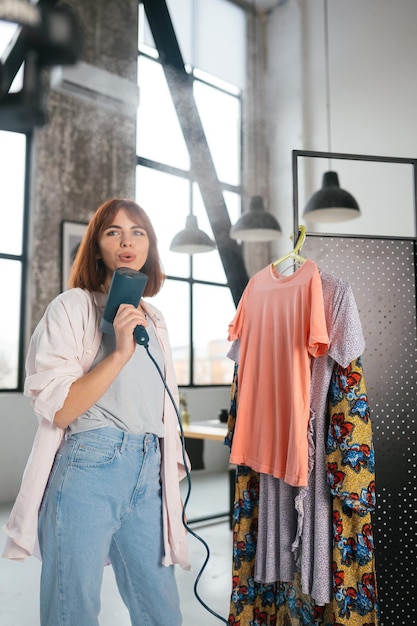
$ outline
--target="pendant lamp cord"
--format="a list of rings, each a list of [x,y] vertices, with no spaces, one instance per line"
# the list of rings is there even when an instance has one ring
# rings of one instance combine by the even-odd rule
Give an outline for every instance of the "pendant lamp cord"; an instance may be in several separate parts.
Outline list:
[[[326,113],[327,129],[328,151],[330,153],[332,148],[331,127],[331,117],[330,94],[330,79],[329,56],[329,34],[328,11],[328,0],[324,0],[324,38],[325,60],[325,75],[326,97]],[[331,170],[331,160],[329,157],[329,170]]]
[[[257,62],[258,64],[257,51],[257,35],[256,12],[256,0],[252,0],[252,13],[251,17],[252,21],[252,40],[251,44],[252,50],[252,70],[253,74],[252,95],[252,104],[253,108],[252,119],[252,134],[253,146],[254,148],[252,152],[252,166],[254,169],[253,182],[252,180],[253,191],[255,191],[258,181],[258,163],[259,159],[258,150],[258,140],[257,136],[258,130],[258,107],[257,103],[258,85],[258,79],[259,81]]]

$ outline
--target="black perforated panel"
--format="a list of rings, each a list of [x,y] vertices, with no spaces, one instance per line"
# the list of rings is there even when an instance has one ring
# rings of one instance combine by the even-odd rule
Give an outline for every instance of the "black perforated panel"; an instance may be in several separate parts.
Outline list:
[[[377,508],[373,518],[376,549],[376,561],[381,613],[380,626],[407,625],[417,624],[417,607],[416,584],[417,564],[415,559],[417,538],[416,509],[417,472],[416,465],[417,355],[415,241],[308,235],[301,254],[315,260],[321,268],[335,275],[347,278],[351,283],[359,310],[366,342],[363,364],[373,425],[376,465]]]

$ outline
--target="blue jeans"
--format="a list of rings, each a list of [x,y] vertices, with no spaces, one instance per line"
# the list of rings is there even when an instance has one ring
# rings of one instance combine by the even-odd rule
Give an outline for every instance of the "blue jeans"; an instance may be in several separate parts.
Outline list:
[[[177,626],[182,623],[174,567],[165,567],[161,563],[163,552],[159,441],[155,435],[135,435],[110,427],[70,435],[62,444],[56,456],[39,514],[39,538],[42,557],[41,589],[40,594],[41,626],[95,626],[99,624],[100,598],[104,564],[111,561],[121,597],[129,610],[132,626]]]

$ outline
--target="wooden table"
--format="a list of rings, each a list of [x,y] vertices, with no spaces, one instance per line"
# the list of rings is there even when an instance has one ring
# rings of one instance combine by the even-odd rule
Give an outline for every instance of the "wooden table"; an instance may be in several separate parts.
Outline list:
[[[227,424],[221,422],[217,419],[203,421],[193,422],[188,425],[183,425],[184,436],[185,438],[205,440],[213,440],[223,442],[227,433]],[[235,468],[229,468],[229,511],[213,515],[190,519],[189,523],[206,521],[213,519],[222,518],[228,515],[229,519],[230,529],[232,527],[234,504],[235,478]]]
[[[222,441],[223,442],[227,433],[227,424],[222,423],[217,420],[216,419],[198,422],[193,422],[186,426],[183,424],[184,435],[188,438],[212,440]]]

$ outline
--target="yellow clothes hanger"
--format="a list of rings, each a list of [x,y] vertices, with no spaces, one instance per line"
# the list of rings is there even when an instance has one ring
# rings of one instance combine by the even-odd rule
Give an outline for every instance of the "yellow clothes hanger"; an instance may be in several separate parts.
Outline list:
[[[295,262],[304,263],[307,259],[299,254],[300,251],[304,243],[306,236],[306,227],[303,225],[298,225],[298,236],[297,241],[293,250],[284,256],[272,263],[273,267],[277,268],[276,267],[285,261],[291,259]]]

